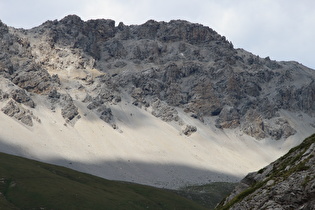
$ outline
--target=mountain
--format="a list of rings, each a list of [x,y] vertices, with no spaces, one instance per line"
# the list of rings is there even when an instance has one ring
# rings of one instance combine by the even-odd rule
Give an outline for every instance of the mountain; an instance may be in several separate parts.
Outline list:
[[[96,20],[82,21],[78,16],[70,15],[61,20],[49,21],[30,30],[16,29],[0,23],[0,151],[64,166],[109,179],[127,181],[167,188],[177,188],[188,185],[209,183],[215,181],[238,181],[249,172],[257,170],[275,160],[315,131],[315,71],[295,62],[279,62],[256,56],[242,49],[234,49],[233,44],[210,28],[180,20],[161,22],[150,20],[144,24],[127,26],[122,23],[117,24],[112,20]]]
[[[217,209],[304,209],[314,209],[315,205],[315,134],[306,139],[298,146],[291,149],[288,153],[269,165],[256,172],[251,173],[246,176],[235,189],[230,196],[225,199]]]

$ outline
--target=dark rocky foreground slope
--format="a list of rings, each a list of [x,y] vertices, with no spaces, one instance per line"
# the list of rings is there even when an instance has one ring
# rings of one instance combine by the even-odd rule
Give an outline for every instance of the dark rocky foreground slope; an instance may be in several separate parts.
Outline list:
[[[227,199],[218,206],[218,209],[240,209],[238,210],[248,209],[315,209],[315,134],[304,140],[299,146],[292,149],[284,156],[257,172],[251,173],[246,176]]]
[[[232,43],[208,27],[179,20],[168,22],[158,22],[151,20],[142,25],[127,26],[120,22],[117,27],[113,20],[91,20],[84,22],[79,17],[71,15],[59,21],[49,21],[38,27],[28,30],[11,28],[0,22],[0,73],[2,84],[0,99],[4,105],[1,110],[8,115],[17,119],[31,127],[34,120],[41,121],[30,111],[36,106],[32,97],[39,96],[46,98],[52,111],[57,107],[62,107],[62,115],[67,123],[81,119],[74,101],[74,89],[86,93],[82,100],[89,109],[98,114],[105,122],[109,123],[117,130],[116,120],[107,104],[120,103],[122,97],[131,97],[134,106],[145,107],[154,115],[165,121],[174,121],[181,125],[185,124],[178,115],[177,109],[182,109],[193,118],[197,118],[205,124],[209,123],[209,119],[215,119],[215,127],[222,129],[239,129],[244,133],[259,139],[265,138],[284,139],[296,133],[295,129],[287,118],[281,114],[283,110],[303,114],[314,117],[315,109],[315,71],[295,62],[278,62],[265,58],[261,58],[241,49],[234,49]],[[187,126],[183,132],[189,134],[198,129]]]

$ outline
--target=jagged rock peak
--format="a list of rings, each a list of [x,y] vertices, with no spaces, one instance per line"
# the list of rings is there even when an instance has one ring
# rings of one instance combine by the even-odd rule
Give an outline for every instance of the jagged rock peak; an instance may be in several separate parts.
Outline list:
[[[83,21],[79,16],[75,15],[69,15],[65,16],[62,20],[61,18],[60,23],[67,24],[71,24],[82,23]]]
[[[3,35],[3,34],[8,33],[8,28],[6,24],[4,24],[0,19],[0,37],[4,36]]]
[[[6,26],[0,19],[0,27]]]
[[[59,21],[60,24],[64,24],[70,26],[76,26],[85,24],[90,27],[101,25],[106,25],[110,27],[111,28],[115,27],[115,21],[110,19],[92,19],[87,21],[83,21],[79,16],[75,15],[68,15]]]
[[[199,24],[190,23],[190,22],[182,20],[172,20],[169,22],[159,22],[152,20],[150,20],[145,23],[141,25],[137,26],[137,34],[139,38],[144,38],[157,39],[168,42],[171,41],[187,41],[194,44],[199,43],[207,42],[215,40],[226,40],[215,32],[215,31],[208,27],[203,26]]]
[[[69,15],[58,21],[47,21],[38,28],[45,27],[49,27],[53,30],[58,24],[57,28],[63,25],[71,28],[76,27],[80,27],[76,29],[79,30],[94,33],[101,32],[113,36],[117,33],[121,32],[128,33],[127,37],[131,39],[135,38],[140,39],[157,39],[161,41],[167,42],[174,41],[187,41],[194,44],[207,42],[214,41],[223,41],[227,42],[224,36],[220,36],[220,35],[210,28],[199,24],[193,23],[183,20],[172,20],[169,22],[150,20],[140,25],[133,25],[127,26],[120,22],[116,28],[115,25],[115,21],[108,19],[99,19],[84,21],[77,15]],[[101,27],[104,30],[100,30]],[[107,33],[110,31],[112,33]]]

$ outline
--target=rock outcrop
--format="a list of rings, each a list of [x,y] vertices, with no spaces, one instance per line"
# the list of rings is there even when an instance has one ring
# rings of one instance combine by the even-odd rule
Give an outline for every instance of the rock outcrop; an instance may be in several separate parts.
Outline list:
[[[299,209],[314,209],[315,203],[315,134],[304,140],[299,146],[292,149],[284,156],[257,172],[248,174],[240,183],[228,198],[219,205],[217,209]]]
[[[170,121],[179,121],[178,113],[177,112],[175,108],[167,105],[166,103],[161,101],[158,99],[152,102],[152,107],[153,109],[152,114],[157,117],[158,117],[167,122]]]
[[[78,108],[74,105],[73,100],[70,95],[62,95],[61,98],[61,115],[68,121],[69,121],[73,120],[76,116],[80,117],[78,110]]]
[[[10,100],[1,110],[3,113],[9,116],[14,118],[19,121],[28,126],[33,126],[33,119],[34,119],[39,122],[40,122],[40,119],[34,116],[32,112],[32,111],[29,110],[24,108],[20,105],[12,100]]]
[[[182,132],[184,135],[189,136],[193,133],[197,131],[197,127],[195,126],[190,125],[186,125],[182,131]]]
[[[13,90],[10,94],[11,96],[15,101],[19,103],[23,103],[25,105],[30,107],[31,108],[35,108],[35,104],[33,100],[31,98],[26,92],[24,89],[17,89]]]

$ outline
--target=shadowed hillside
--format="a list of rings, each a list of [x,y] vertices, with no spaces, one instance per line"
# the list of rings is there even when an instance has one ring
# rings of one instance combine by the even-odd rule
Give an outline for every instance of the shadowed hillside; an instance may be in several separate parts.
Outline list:
[[[141,185],[114,181],[110,181],[86,174],[64,168],[18,157],[0,153],[0,209],[203,209],[203,207],[191,201],[177,195],[169,191]]]

